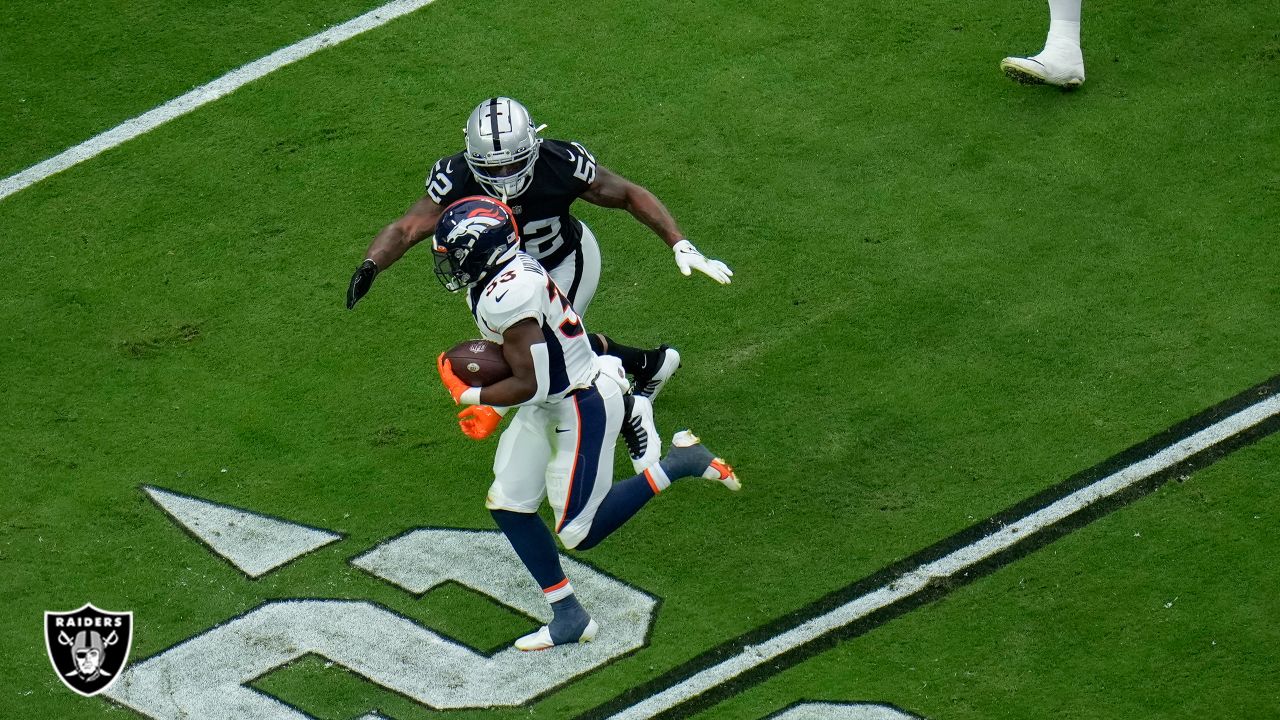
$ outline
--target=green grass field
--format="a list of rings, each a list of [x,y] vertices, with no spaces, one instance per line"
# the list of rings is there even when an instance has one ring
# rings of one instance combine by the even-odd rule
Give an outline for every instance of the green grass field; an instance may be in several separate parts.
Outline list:
[[[605,273],[586,323],[625,342],[679,346],[685,365],[656,404],[660,429],[690,426],[737,467],[746,487],[736,497],[709,485],[677,485],[599,548],[572,556],[661,600],[645,647],[519,707],[450,711],[452,718],[575,718],[719,646],[899,561],[1280,373],[1280,236],[1280,5],[1228,7],[1192,0],[1083,8],[1088,82],[1075,93],[1013,85],[996,68],[1001,56],[1038,50],[1047,21],[1043,3],[553,2],[503,8],[443,0],[286,68],[105,154],[0,201],[7,299],[0,305],[4,510],[0,516],[1,718],[143,718],[105,699],[77,697],[56,678],[44,651],[42,612],[94,605],[135,612],[135,664],[273,599],[365,599],[483,650],[501,648],[530,623],[453,585],[419,598],[351,566],[348,560],[414,527],[494,529],[483,504],[494,446],[464,439],[432,364],[437,352],[476,332],[461,300],[440,290],[421,247],[383,275],[354,312],[343,309],[345,285],[373,234],[417,198],[431,161],[459,150],[466,113],[485,96],[513,94],[557,137],[583,142],[606,165],[656,192],[700,248],[736,270],[732,286],[681,277],[661,243],[625,213],[578,205],[603,245]],[[1108,718],[1280,718],[1280,519],[1272,499],[1280,442],[1269,436],[974,582],[699,710],[696,718],[756,720],[802,700],[889,703],[931,720],[1051,717]],[[0,8],[0,169],[8,176],[245,63],[374,7],[366,2],[98,3],[72,1]],[[146,484],[340,533],[343,539],[253,581],[188,535],[143,494]],[[391,720],[423,720],[439,713],[311,655],[256,680],[254,686],[321,720],[353,720],[375,709]]]

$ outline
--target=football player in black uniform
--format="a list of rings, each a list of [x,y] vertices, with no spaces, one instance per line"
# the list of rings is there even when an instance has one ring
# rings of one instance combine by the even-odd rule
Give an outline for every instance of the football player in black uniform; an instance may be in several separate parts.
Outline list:
[[[377,274],[389,267],[420,241],[431,236],[446,206],[463,197],[487,194],[510,205],[518,221],[522,250],[540,261],[580,316],[584,314],[595,293],[600,273],[600,251],[592,230],[569,212],[578,197],[601,207],[625,209],[671,247],[679,270],[687,277],[696,269],[724,285],[731,282],[732,271],[722,262],[704,257],[683,234],[671,214],[651,192],[605,168],[580,143],[541,138],[526,108],[512,98],[498,97],[485,100],[471,113],[465,129],[466,151],[437,160],[426,180],[426,194],[401,217],[381,230],[368,247],[366,258],[351,279],[347,294],[348,310],[368,292]],[[634,379],[635,394],[653,399],[680,364],[679,353],[665,345],[648,351],[622,345],[599,333],[590,337],[593,351],[617,357]]]

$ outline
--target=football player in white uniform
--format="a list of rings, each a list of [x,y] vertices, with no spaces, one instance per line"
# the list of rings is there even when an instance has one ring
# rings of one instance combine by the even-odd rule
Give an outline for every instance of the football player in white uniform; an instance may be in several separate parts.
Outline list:
[[[527,109],[512,98],[497,97],[484,100],[469,116],[465,129],[465,151],[437,160],[426,179],[426,193],[402,217],[384,228],[371,242],[364,261],[352,277],[347,294],[348,309],[367,293],[378,273],[397,261],[410,247],[432,234],[444,208],[464,196],[487,195],[510,205],[520,226],[522,250],[541,262],[579,315],[585,315],[600,278],[600,249],[590,228],[570,213],[570,205],[579,198],[603,207],[624,209],[671,246],[679,271],[687,277],[695,269],[726,285],[734,274],[724,263],[704,257],[684,235],[669,211],[651,192],[598,164],[593,156],[581,143],[542,138]],[[654,398],[681,363],[679,353],[665,345],[647,351],[623,345],[599,333],[588,338],[597,353],[615,355],[635,380],[637,395]]]
[[[1001,68],[1008,77],[1024,84],[1048,84],[1068,88],[1079,87],[1085,80],[1083,57],[1080,44],[1081,0],[1049,0],[1050,26],[1043,50],[1038,55],[1027,57],[1006,57],[1001,63]]]
[[[445,210],[434,231],[435,273],[450,292],[465,291],[468,305],[482,336],[501,345],[512,376],[482,388],[468,386],[456,376],[442,353],[437,363],[441,378],[456,402],[469,406],[460,413],[462,431],[478,440],[492,433],[500,421],[500,409],[520,407],[498,442],[486,507],[544,593],[553,611],[553,621],[514,643],[520,650],[540,650],[561,644],[591,641],[599,628],[579,602],[562,569],[553,536],[536,513],[545,497],[554,512],[556,533],[565,547],[588,550],[618,528],[674,479],[705,476],[736,490],[741,486],[732,469],[685,430],[675,435],[671,451],[661,458],[648,400],[628,396],[629,387],[617,359],[593,353],[580,317],[541,264],[519,249],[518,226],[508,205],[484,195],[460,199]],[[637,474],[612,484],[613,450],[630,402],[647,410],[646,434],[653,434],[650,457],[637,463]]]

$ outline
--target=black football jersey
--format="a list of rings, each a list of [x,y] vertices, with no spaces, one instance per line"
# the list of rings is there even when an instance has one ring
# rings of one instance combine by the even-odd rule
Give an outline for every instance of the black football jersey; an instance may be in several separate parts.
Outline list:
[[[583,226],[569,211],[571,204],[586,191],[596,176],[596,162],[591,153],[579,143],[545,139],[541,144],[531,180],[524,191],[508,202],[516,217],[520,232],[522,250],[540,261],[548,269],[555,267],[580,246]],[[446,206],[464,197],[487,194],[474,177],[464,157],[464,152],[437,160],[426,180],[426,193],[439,205]]]

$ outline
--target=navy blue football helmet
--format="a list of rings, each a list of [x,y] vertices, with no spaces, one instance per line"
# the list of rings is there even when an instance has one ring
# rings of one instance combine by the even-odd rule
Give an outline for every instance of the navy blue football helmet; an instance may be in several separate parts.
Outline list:
[[[519,236],[517,223],[510,208],[499,200],[484,196],[469,196],[456,201],[445,210],[436,227],[432,251],[435,258],[435,274],[447,290],[455,292],[479,283],[493,270],[503,265],[515,256],[519,249]]]

